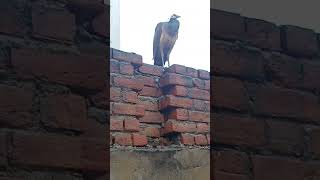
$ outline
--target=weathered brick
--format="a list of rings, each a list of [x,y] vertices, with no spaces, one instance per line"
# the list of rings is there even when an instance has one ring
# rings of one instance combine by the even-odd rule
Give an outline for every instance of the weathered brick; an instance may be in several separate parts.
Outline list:
[[[198,76],[200,79],[209,80],[210,78],[210,73],[208,71],[202,70],[198,70]]]
[[[243,48],[235,48],[232,46],[220,43],[214,43],[211,49],[211,53],[212,53],[211,57],[212,59],[211,64],[212,72],[217,74],[226,75],[230,75],[239,77],[252,80],[261,80],[263,77],[263,57],[260,52],[256,51],[249,51]]]
[[[186,87],[182,86],[172,86],[168,91],[166,94],[171,95],[178,96],[180,96],[184,97],[188,95],[188,89]]]
[[[144,134],[149,137],[159,138],[160,136],[160,132],[159,128],[153,127],[146,127],[144,130]]]
[[[136,119],[125,119],[124,122],[124,130],[127,131],[131,131],[136,132],[140,131],[140,124],[138,120]]]
[[[210,100],[210,92],[208,92],[208,91],[195,88],[192,88],[188,89],[188,96],[195,99],[208,100]]]
[[[143,88],[139,93],[139,95],[144,96],[156,97],[160,97],[162,94],[161,90],[159,88],[155,87],[150,87],[144,86]]]
[[[183,120],[189,120],[189,111],[186,109],[180,108],[176,108],[172,110],[168,113],[168,117],[167,117],[168,119]]]
[[[134,133],[133,135],[132,133],[132,138],[133,146],[143,146],[147,145],[148,141],[147,142],[147,137],[145,135]]]
[[[173,132],[183,132],[181,133],[188,132],[196,132],[196,124],[192,123],[187,123],[175,121],[166,121],[164,127],[164,132],[165,134]]]
[[[71,94],[65,95],[59,95],[51,94],[46,97],[40,99],[40,107],[41,119],[45,126],[56,128],[73,129],[71,130],[85,131],[88,123],[87,114],[87,110],[86,103],[84,98],[80,96]]]
[[[120,67],[120,73],[126,75],[133,75],[134,71],[134,69],[132,65],[128,63],[119,63]]]
[[[246,26],[247,32],[246,30],[247,37],[250,43],[251,43],[255,46],[259,47],[263,49],[269,49],[279,51],[281,50],[280,33],[280,28],[275,25],[275,24],[262,20],[255,19],[251,18],[245,18]]]
[[[116,134],[114,137],[114,143],[119,145],[128,146],[132,145],[132,141],[131,134]]]
[[[145,115],[144,116],[140,118],[140,122],[149,123],[160,123],[164,122],[164,118],[162,114],[159,112],[157,112],[145,111]]]
[[[42,8],[38,6],[33,6],[32,9],[32,27],[33,31],[32,34],[34,37],[48,39],[52,40],[67,41],[73,41],[74,36],[76,31],[75,16],[67,11],[63,10],[59,10],[48,8],[44,11],[41,10]]]
[[[142,74],[147,74],[157,76],[161,76],[164,71],[164,68],[160,66],[156,66],[145,64],[143,64],[143,65],[139,67],[139,72],[144,73]]]
[[[116,101],[116,102],[120,101],[122,96],[121,95],[121,91],[120,93],[121,89],[120,88],[110,87],[110,100],[112,101]]]
[[[107,143],[105,139],[71,137],[62,135],[48,134],[33,134],[25,132],[14,132],[12,141],[13,145],[12,152],[9,156],[10,162],[14,165],[24,165],[40,167],[61,168],[68,168],[81,170],[88,171],[99,171],[106,172],[107,151],[106,149]]]
[[[138,101],[138,94],[136,92],[132,91],[123,91],[123,100],[126,102],[133,103],[137,103]]]
[[[207,112],[210,111],[210,101],[205,101],[201,100],[193,99],[193,106],[195,110],[199,111],[203,111]]]
[[[153,87],[157,87],[158,86],[156,80],[157,79],[153,76],[140,76],[139,78],[143,81],[145,86]]]
[[[206,122],[210,122],[210,113],[206,112],[194,111],[189,111],[189,120],[191,121]]]
[[[278,180],[288,179],[293,180],[300,180],[304,179],[304,170],[303,165],[299,160],[287,158],[268,156],[263,156],[257,155],[252,157],[254,178],[256,180],[271,180],[269,179]]]
[[[182,133],[180,136],[180,140],[182,144],[187,145],[194,145],[195,143],[195,139],[194,135]]]
[[[160,87],[162,87],[170,85],[179,85],[188,87],[192,87],[193,86],[193,82],[191,77],[184,76],[179,74],[169,73],[165,73],[160,79]]]
[[[110,59],[110,73],[120,73],[120,65],[119,61]]]
[[[160,109],[164,109],[170,107],[175,107],[188,108],[188,109],[192,107],[192,100],[187,98],[180,97],[176,97],[171,95],[168,95],[166,96],[160,100],[159,105],[160,103]]]
[[[213,116],[213,121],[212,132],[214,139],[213,141],[217,143],[229,144],[249,146],[260,147],[266,144],[265,129],[265,125],[263,121],[255,119],[251,119],[246,117],[241,117],[237,115],[218,114],[214,113]]]
[[[134,53],[130,53],[114,49],[112,49],[112,58],[119,60],[125,61],[135,64],[141,65],[142,63],[142,56]]]
[[[307,29],[295,26],[287,25],[285,26],[281,26],[282,35],[283,37],[283,41],[282,48],[289,53],[294,55],[311,56],[312,56],[318,53],[319,49],[318,44],[317,37],[316,33],[312,30]]]
[[[214,102],[213,100],[213,105],[218,107],[227,108],[239,111],[245,111],[249,109],[249,98],[246,91],[244,84],[240,81],[235,79],[227,78],[216,77],[213,79],[213,83],[214,91],[213,96]]]
[[[212,37],[216,37],[224,39],[234,39],[241,40],[244,38],[245,32],[245,28],[244,19],[239,14],[231,13],[213,9],[215,10],[210,10],[210,23],[211,35]]]
[[[33,121],[33,117],[32,112],[33,100],[34,94],[33,89],[25,87],[26,88],[22,88],[11,86],[1,84],[0,87],[0,123],[1,127],[22,127],[31,126]]]
[[[15,71],[23,78],[30,75],[45,79],[51,82],[61,83],[61,84],[90,89],[100,89],[102,90],[105,86],[106,73],[107,68],[107,64],[103,58],[95,56],[82,55],[80,56],[70,54],[66,54],[58,53],[55,54],[34,49],[11,49],[11,62]]]
[[[138,104],[142,105],[145,109],[145,110],[152,111],[158,111],[159,109],[159,105],[157,99],[151,98],[142,98],[140,97]]]
[[[205,133],[209,132],[210,128],[208,124],[206,123],[197,123],[197,133]]]
[[[195,135],[195,144],[198,145],[207,145],[208,143],[208,142],[205,135],[199,134],[200,135]]]
[[[122,131],[124,129],[124,125],[123,120],[117,119],[115,119],[111,117],[110,122],[110,130],[113,131]]]
[[[135,90],[142,90],[144,86],[144,84],[140,79],[124,77],[120,76],[116,76],[115,78],[114,76],[114,82],[116,86],[120,87],[129,88]]]
[[[144,106],[140,105],[136,105],[121,103],[114,103],[112,109],[112,113],[117,114],[129,115],[138,116],[144,116],[145,112],[145,110]]]

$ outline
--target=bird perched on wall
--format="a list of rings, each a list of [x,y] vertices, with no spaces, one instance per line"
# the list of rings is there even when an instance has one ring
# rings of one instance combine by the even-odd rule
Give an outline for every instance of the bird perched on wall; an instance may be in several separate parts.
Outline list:
[[[167,61],[168,61],[168,66],[170,66],[169,57],[175,43],[178,37],[178,32],[180,24],[178,20],[179,16],[175,14],[173,14],[168,22],[162,22],[158,23],[155,29],[155,31],[153,43],[153,55],[154,65],[163,66],[164,66]]]

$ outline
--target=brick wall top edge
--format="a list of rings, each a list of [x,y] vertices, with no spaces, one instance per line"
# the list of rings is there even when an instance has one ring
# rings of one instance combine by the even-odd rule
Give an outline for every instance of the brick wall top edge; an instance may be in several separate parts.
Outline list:
[[[153,66],[155,65],[143,63],[143,57],[140,55],[133,52],[126,52],[118,49],[112,48],[110,48],[110,59],[121,60],[119,61],[124,61],[141,66],[142,65]],[[192,67],[189,67],[177,64],[172,64],[171,66],[167,68],[168,67],[163,68],[166,70],[163,72],[167,72],[170,69],[176,69],[173,67],[177,67],[187,69],[187,71],[193,70],[200,71],[199,73],[209,73],[210,71],[200,69],[196,69]]]

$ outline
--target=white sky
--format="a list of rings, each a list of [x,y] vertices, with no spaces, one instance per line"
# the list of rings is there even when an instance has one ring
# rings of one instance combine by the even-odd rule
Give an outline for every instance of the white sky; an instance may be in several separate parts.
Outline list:
[[[156,23],[168,21],[172,14],[176,14],[181,16],[180,21],[179,36],[173,49],[170,56],[170,65],[174,64],[178,64],[186,66],[209,71],[210,69],[210,0],[190,1],[192,0],[120,0],[120,49],[124,51],[137,53],[143,56],[143,63],[153,64],[153,40]]]

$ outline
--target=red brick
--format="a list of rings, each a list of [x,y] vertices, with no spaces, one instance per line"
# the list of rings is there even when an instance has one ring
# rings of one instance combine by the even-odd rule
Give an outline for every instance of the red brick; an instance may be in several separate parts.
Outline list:
[[[113,120],[111,116],[110,123],[110,130],[113,131],[122,131],[124,129],[123,120],[114,119]]]
[[[160,101],[160,109],[164,109],[170,107],[175,107],[188,108],[188,109],[192,107],[192,100],[187,98],[180,97],[176,97],[171,95],[168,95],[166,96],[162,99]]]
[[[189,111],[189,120],[191,121],[206,122],[210,122],[210,113],[206,112],[194,111]]]
[[[124,122],[124,130],[127,131],[131,131],[136,132],[140,130],[140,124],[138,120],[136,119],[125,119]]]
[[[149,137],[159,138],[160,136],[160,132],[159,128],[153,127],[146,127],[144,130],[144,134]]]
[[[142,65],[142,56],[134,53],[130,53],[114,49],[112,49],[112,58],[115,59],[129,62],[135,64]]]
[[[132,145],[132,139],[130,134],[116,134],[115,136],[114,143],[119,145],[128,146]]]
[[[320,157],[320,129],[318,128],[314,128],[310,130],[309,129],[310,142],[309,146],[310,152],[318,158]]]
[[[134,71],[134,69],[132,65],[128,63],[121,63],[119,64],[120,66],[120,73],[126,75],[133,75]]]
[[[120,93],[121,89],[120,88],[110,87],[110,100],[112,101],[116,101],[117,102],[121,100],[121,91]]]
[[[110,8],[106,8],[106,10],[101,13],[93,19],[92,23],[93,31],[97,34],[104,37],[110,37],[110,30],[109,32],[110,26],[109,28],[110,20]]]
[[[244,48],[238,48],[236,49],[232,46],[221,43],[213,43],[211,50],[211,55],[212,59],[211,64],[212,72],[217,74],[224,75],[230,75],[244,78],[252,80],[259,80],[263,78],[264,71],[263,66],[264,59],[261,53],[254,51],[250,51]]]
[[[157,87],[156,78],[155,77],[143,76],[138,77],[143,81],[145,86],[153,87]]]
[[[175,73],[185,75],[187,72],[187,68],[184,66],[176,64],[171,65],[169,68],[168,68],[166,72]]]
[[[165,73],[160,79],[160,87],[162,87],[170,85],[179,85],[188,87],[192,87],[193,86],[193,82],[191,77],[189,77],[177,74],[171,73]]]
[[[149,123],[160,123],[164,122],[164,118],[162,114],[159,112],[157,112],[145,111],[145,115],[144,116],[140,118],[140,122]]]
[[[154,66],[152,65],[144,64],[140,67],[139,68],[139,72],[144,73],[142,74],[147,74],[157,76],[161,76],[164,71],[164,68],[160,66]]]
[[[293,180],[300,180],[304,179],[304,170],[303,165],[301,161],[295,159],[291,159],[287,158],[262,156],[257,155],[252,157],[253,165],[253,171],[255,176],[255,180],[271,180],[269,179],[278,180],[288,179]]]
[[[132,138],[133,146],[143,146],[147,145],[148,141],[147,142],[147,137],[144,135],[139,134],[135,133],[133,135],[132,133]]]
[[[182,86],[173,86],[168,90],[170,91],[166,94],[177,96],[181,96],[184,97],[188,95],[188,89],[186,87]]]
[[[154,111],[158,111],[159,109],[159,105],[157,100],[155,99],[141,99],[140,97],[139,104],[143,106],[144,106],[145,110]]]
[[[11,62],[13,66],[15,71],[23,78],[25,78],[25,75],[30,75],[45,79],[51,82],[61,83],[61,84],[84,88],[91,89],[104,89],[105,85],[107,65],[104,59],[100,57],[94,56],[83,55],[79,56],[70,54],[65,54],[59,53],[53,54],[48,52],[46,53],[43,51],[27,49],[11,49]]]
[[[198,145],[207,145],[208,143],[208,142],[205,135],[200,135],[202,134],[198,135],[195,135],[195,144]]]
[[[34,90],[30,88],[21,88],[12,86],[2,85],[4,84],[0,85],[0,121],[1,127],[22,127],[31,126],[33,121],[32,108],[33,104]]]
[[[293,153],[299,155],[303,152],[304,136],[304,132],[303,127],[298,124],[290,123],[286,122],[282,122],[274,120],[268,120],[267,123],[269,140],[268,141],[268,147],[273,150],[276,151],[283,153]]]
[[[114,76],[114,82],[116,86],[121,87],[129,88],[135,90],[142,90],[144,86],[144,84],[140,79],[124,77],[120,76],[116,76],[115,78]]]
[[[83,97],[71,94],[61,95],[50,94],[46,97],[40,99],[40,107],[41,119],[45,126],[56,128],[73,129],[71,130],[85,131],[88,125],[87,112],[87,106],[84,98]]]
[[[255,111],[257,114],[261,114],[265,115],[282,117],[303,118],[307,118],[311,120],[315,121],[319,120],[320,114],[316,109],[320,107],[316,96],[307,93],[303,93],[298,91],[275,87],[264,87],[262,88],[258,88],[255,95],[255,99],[256,99],[254,103],[255,107]]]
[[[168,117],[168,119],[183,120],[189,120],[189,111],[187,109],[177,108],[169,112]]]
[[[162,94],[161,90],[159,88],[155,87],[150,87],[144,86],[142,90],[142,91],[139,92],[139,95],[143,96],[156,97],[160,97]]]
[[[206,90],[210,91],[210,89],[211,85],[210,80],[205,80],[204,83],[205,81],[204,90]]]
[[[205,80],[200,79],[196,78],[194,78],[193,81],[194,87],[201,89],[205,89]]]
[[[262,20],[255,19],[251,18],[246,18],[245,20],[247,29],[246,33],[249,41],[251,43],[255,46],[259,47],[263,49],[269,49],[279,51],[281,50],[280,33],[280,28],[275,25],[275,24]]]
[[[210,73],[208,71],[202,70],[198,70],[198,76],[200,79],[209,80],[210,78]]]
[[[220,114],[213,114],[213,121],[212,132],[214,139],[213,141],[216,143],[228,144],[229,145],[234,144],[232,145],[250,146],[257,147],[262,146],[266,144],[265,129],[265,125],[263,121],[249,118],[232,115]]]
[[[38,38],[42,38],[46,39],[64,41],[73,41],[74,36],[76,31],[75,16],[67,11],[63,10],[59,10],[51,9],[47,8],[45,11],[41,11],[42,8],[38,6],[33,6],[32,9],[32,22],[33,36]]]
[[[193,135],[189,134],[184,134],[184,133],[180,135],[181,140],[180,138],[182,144],[187,145],[194,145],[195,143],[195,139]]]
[[[112,113],[119,114],[127,115],[140,116],[144,116],[145,112],[144,106],[140,105],[136,105],[121,103],[114,103],[112,109]]]
[[[175,121],[166,121],[164,127],[164,132],[165,134],[173,132],[196,132],[196,124],[186,123],[179,122]]]
[[[246,89],[244,85],[241,81],[235,79],[227,78],[216,77],[213,79],[213,83],[214,91],[213,96],[214,102],[213,100],[213,105],[219,107],[227,108],[239,111],[245,111],[249,109],[249,98],[247,94]]]
[[[316,33],[312,30],[302,28],[300,27],[287,25],[281,27],[281,32],[282,30],[284,38],[284,42],[281,47],[289,53],[294,55],[311,56],[317,54],[319,50],[318,44],[317,37]]]
[[[24,132],[14,132],[12,140],[13,145],[12,152],[9,156],[10,162],[15,165],[29,166],[47,168],[62,168],[89,171],[97,171],[106,172],[106,166],[107,156],[108,156],[106,147],[108,142],[104,139],[71,137],[70,136],[51,134],[32,134]]]
[[[123,91],[123,99],[125,102],[136,103],[138,102],[138,94],[136,92],[132,91]]]
[[[193,105],[194,109],[198,111],[202,111],[209,112],[210,110],[210,101],[205,101],[201,100],[193,99]]]
[[[214,154],[214,164],[215,170],[231,173],[240,174],[248,174],[249,172],[249,157],[243,152],[236,151],[232,150],[225,150],[223,151],[219,151]]]
[[[210,10],[210,23],[211,35],[212,37],[216,37],[224,39],[233,39],[242,40],[245,34],[245,26],[243,17],[242,17],[238,14],[231,13],[223,11],[217,10]]]
[[[205,133],[209,132],[210,127],[209,126],[207,123],[197,123],[197,133]]]
[[[110,73],[120,73],[120,65],[119,61],[110,59]]]
[[[195,88],[191,88],[187,91],[189,91],[188,94],[189,97],[196,99],[206,100],[210,100],[210,92],[203,90]]]

